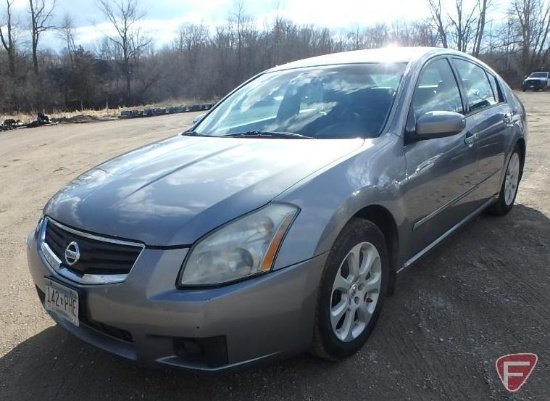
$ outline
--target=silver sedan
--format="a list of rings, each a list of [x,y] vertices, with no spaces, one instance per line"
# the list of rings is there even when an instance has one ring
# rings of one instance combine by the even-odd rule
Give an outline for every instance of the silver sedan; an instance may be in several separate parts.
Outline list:
[[[398,274],[482,211],[502,216],[512,210],[525,161],[527,127],[524,107],[507,85],[489,66],[462,53],[429,47],[357,51],[301,60],[263,72],[230,93],[188,131],[110,160],[70,182],[47,203],[36,229],[28,238],[28,263],[41,303],[60,326],[95,346],[133,360],[203,371],[219,371],[306,351],[334,361],[352,355],[362,347],[373,330],[382,309],[384,298],[392,293]]]

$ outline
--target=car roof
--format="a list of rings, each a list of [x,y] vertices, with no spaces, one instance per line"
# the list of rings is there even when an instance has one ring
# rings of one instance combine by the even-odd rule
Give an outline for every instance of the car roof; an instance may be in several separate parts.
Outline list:
[[[418,60],[432,55],[445,54],[449,54],[466,56],[464,53],[442,48],[428,47],[387,47],[384,48],[361,50],[336,53],[299,60],[275,67],[268,71],[274,71],[291,69],[305,67],[310,67],[326,65],[350,64],[359,63],[398,62],[409,62]]]

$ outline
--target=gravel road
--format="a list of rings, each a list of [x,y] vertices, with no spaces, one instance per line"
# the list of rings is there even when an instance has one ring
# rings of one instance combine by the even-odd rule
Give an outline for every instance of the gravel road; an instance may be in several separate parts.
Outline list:
[[[0,396],[0,400],[194,400],[485,400],[550,400],[550,93],[521,93],[529,114],[530,134],[526,169],[514,210],[504,218],[481,216],[399,277],[395,296],[387,300],[383,315],[366,347],[354,357],[339,363],[329,363],[304,355],[263,367],[225,376],[200,376],[179,371],[143,367],[112,356],[82,342],[55,326],[40,305],[26,266],[25,237],[34,227],[44,204],[59,187],[90,167],[125,151],[174,134],[190,125],[192,114],[85,124],[62,125],[0,133]],[[510,394],[502,387],[494,366],[498,356],[517,352],[538,353],[539,362],[528,381],[518,393]]]

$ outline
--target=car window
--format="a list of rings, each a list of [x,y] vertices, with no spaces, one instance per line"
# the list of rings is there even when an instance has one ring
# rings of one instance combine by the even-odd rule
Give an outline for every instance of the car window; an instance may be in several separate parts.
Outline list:
[[[425,113],[432,111],[451,111],[461,113],[463,112],[462,101],[458,86],[450,65],[446,59],[439,59],[432,62],[423,70],[419,79],[413,96],[412,107],[415,119]]]
[[[340,138],[375,137],[380,134],[386,123],[407,63],[366,63],[330,66],[310,67],[268,72],[259,76],[239,89],[226,99],[195,127],[195,132],[203,135],[220,136],[255,132],[268,133],[292,133],[318,138]]]
[[[504,101],[504,98],[500,86],[496,77],[491,74],[487,73],[491,87],[492,87],[493,93],[495,97],[499,103]]]
[[[546,72],[532,72],[529,77],[532,78],[548,78],[548,73]]]
[[[470,111],[477,111],[498,103],[498,97],[495,97],[493,87],[489,81],[484,69],[470,62],[460,59],[454,59],[453,61],[457,69],[463,84],[466,93]]]

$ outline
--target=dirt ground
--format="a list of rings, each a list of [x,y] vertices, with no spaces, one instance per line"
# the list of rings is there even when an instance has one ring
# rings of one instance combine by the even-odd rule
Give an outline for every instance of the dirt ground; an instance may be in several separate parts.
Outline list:
[[[76,175],[106,159],[143,144],[175,134],[190,125],[192,114],[75,125],[65,125],[0,133],[0,400],[224,400],[485,400],[550,400],[550,93],[521,93],[529,114],[530,130],[527,165],[515,208],[504,218],[481,216],[399,277],[396,295],[386,301],[384,313],[366,347],[355,356],[340,363],[327,363],[306,355],[244,372],[218,377],[200,376],[180,371],[147,368],[114,357],[82,342],[54,325],[40,305],[28,272],[25,253],[25,237],[34,227],[44,204],[57,189]],[[538,353],[539,362],[525,386],[517,393],[509,394],[500,383],[494,365],[498,356],[517,352]]]

